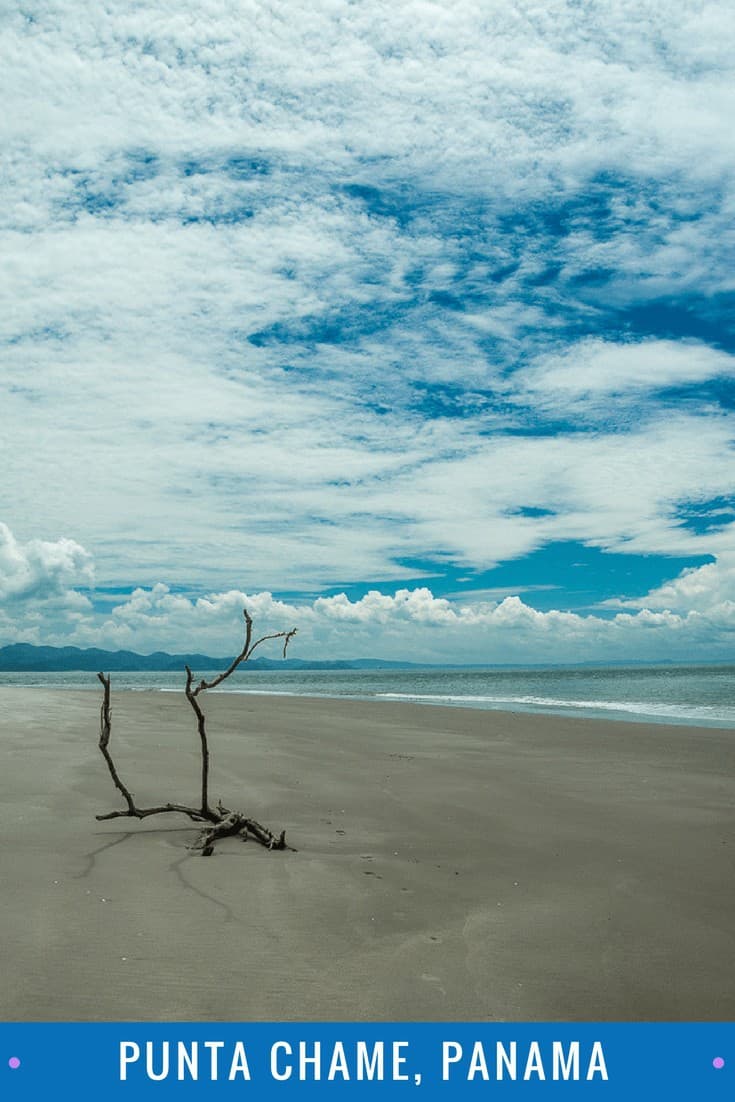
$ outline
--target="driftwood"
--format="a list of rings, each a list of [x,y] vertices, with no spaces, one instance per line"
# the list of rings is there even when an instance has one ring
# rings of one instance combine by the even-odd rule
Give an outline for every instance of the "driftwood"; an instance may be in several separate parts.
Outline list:
[[[195,714],[201,750],[201,800],[198,808],[175,803],[168,803],[152,807],[140,808],[136,805],[134,797],[120,777],[109,749],[111,733],[110,676],[100,672],[97,676],[103,686],[103,699],[101,707],[99,748],[105,760],[114,784],[127,804],[126,810],[118,810],[95,816],[98,821],[124,817],[146,818],[153,815],[175,812],[186,815],[194,822],[203,824],[201,834],[192,848],[199,849],[204,857],[212,854],[215,843],[219,838],[236,835],[245,840],[252,839],[271,850],[292,849],[285,841],[285,831],[275,834],[255,820],[238,811],[232,811],[218,802],[216,808],[212,808],[209,801],[209,751],[205,716],[199,700],[201,693],[220,685],[243,663],[249,659],[257,647],[268,640],[283,639],[283,658],[297,629],[266,635],[252,642],[252,619],[246,608],[244,614],[246,629],[245,640],[242,650],[226,670],[209,682],[203,679],[195,686],[191,669],[186,665],[185,695]]]

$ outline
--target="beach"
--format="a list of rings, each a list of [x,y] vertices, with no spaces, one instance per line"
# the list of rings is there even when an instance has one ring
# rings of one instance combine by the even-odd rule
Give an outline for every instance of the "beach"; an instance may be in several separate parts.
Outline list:
[[[198,828],[179,815],[97,822],[94,816],[123,806],[98,749],[100,694],[90,691],[0,688],[0,873],[3,910],[1,1020],[412,1021],[729,1020],[735,1013],[735,731],[391,703],[214,693],[204,696],[212,758],[210,796],[280,832],[297,852],[272,852],[236,838],[221,840],[210,858],[189,850]],[[182,693],[114,691],[112,756],[139,804],[198,801],[199,749],[193,715]]]

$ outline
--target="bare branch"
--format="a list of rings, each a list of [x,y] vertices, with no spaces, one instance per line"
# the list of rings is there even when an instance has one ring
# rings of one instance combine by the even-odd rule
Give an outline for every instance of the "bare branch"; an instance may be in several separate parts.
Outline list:
[[[253,648],[251,648],[252,628],[253,621],[246,608],[243,612],[246,625],[246,635],[243,647],[239,655],[235,658],[227,669],[210,682],[207,682],[203,679],[194,691],[195,697],[201,691],[214,688],[220,684],[231,675],[242,662],[247,660]],[[187,673],[190,672],[187,666]]]
[[[209,754],[205,717],[197,698],[201,692],[214,688],[223,683],[242,663],[247,661],[257,647],[268,640],[284,637],[284,658],[289,641],[295,633],[296,629],[286,632],[279,632],[261,637],[255,643],[251,643],[253,622],[248,610],[244,608],[243,613],[246,625],[246,633],[243,648],[226,670],[209,682],[202,678],[197,687],[193,688],[193,673],[186,665],[186,679],[185,694],[196,716],[201,748],[201,813],[203,817],[208,817],[210,813],[208,798]]]
[[[288,632],[283,631],[263,636],[252,645],[246,657],[247,660],[259,645],[267,641],[275,639],[284,638],[285,640],[283,653],[283,657],[285,658],[289,640],[297,633],[295,628]]]
[[[218,817],[212,811],[208,817],[204,817],[199,810],[183,805],[169,803],[161,806],[141,809],[137,808],[126,811],[116,811],[94,816],[98,821],[102,821],[122,817],[134,817],[141,819],[154,815],[170,812],[176,812],[183,813],[196,822],[218,822]]]
[[[216,839],[237,834],[244,840],[251,838],[269,849],[292,849],[286,843],[284,830],[277,835],[242,813],[230,811],[219,802],[215,812],[210,808],[208,794],[209,768],[209,751],[205,715],[197,698],[200,693],[220,685],[244,662],[248,660],[256,648],[268,640],[284,638],[283,655],[285,659],[289,642],[296,633],[296,629],[266,635],[252,643],[252,620],[246,608],[243,612],[246,625],[245,641],[241,651],[228,668],[210,682],[202,678],[195,688],[192,670],[186,665],[185,695],[196,716],[201,752],[201,803],[199,809],[172,803],[146,808],[138,808],[132,795],[119,777],[109,750],[111,730],[110,678],[99,672],[98,677],[104,688],[103,702],[101,709],[99,746],[116,787],[126,801],[127,810],[119,810],[95,816],[98,821],[127,817],[143,819],[153,815],[175,812],[186,815],[195,822],[212,824],[203,830],[196,847],[205,856],[211,855]]]
[[[133,796],[124,784],[118,774],[108,748],[111,734],[110,681],[110,676],[100,672],[98,678],[104,687],[103,698],[100,715],[100,732],[99,747],[104,757],[116,788],[120,791],[128,806],[127,814],[132,815],[136,814]]]
[[[192,690],[192,682],[193,678],[191,669],[186,665],[186,677],[185,695],[195,713],[197,721],[197,728],[200,740],[201,754],[201,814],[203,818],[209,818],[210,814],[208,799],[209,751],[204,714],[196,698],[198,694],[206,685],[203,680],[196,690]]]

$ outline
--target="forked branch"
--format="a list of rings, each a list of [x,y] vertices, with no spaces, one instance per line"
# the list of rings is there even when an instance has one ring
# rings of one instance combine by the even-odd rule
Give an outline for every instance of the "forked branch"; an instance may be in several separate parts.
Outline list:
[[[98,677],[103,686],[103,701],[101,706],[99,747],[105,759],[114,784],[127,804],[127,809],[110,812],[95,816],[99,821],[122,817],[134,817],[141,819],[154,815],[173,812],[185,814],[195,822],[211,824],[203,830],[195,847],[208,857],[213,851],[214,842],[221,837],[237,835],[244,840],[252,838],[268,849],[292,849],[285,843],[285,830],[277,835],[243,813],[230,811],[219,802],[215,811],[210,807],[208,792],[209,770],[209,751],[205,715],[197,698],[202,692],[219,686],[243,663],[247,661],[258,646],[269,640],[284,639],[283,655],[285,659],[289,643],[296,633],[296,629],[265,635],[253,642],[252,637],[253,622],[246,608],[244,614],[246,629],[244,647],[227,669],[209,682],[203,679],[194,687],[194,675],[189,666],[185,667],[186,673],[185,694],[195,714],[201,754],[201,799],[199,808],[173,803],[146,808],[137,807],[133,795],[121,779],[109,750],[111,731],[110,676],[99,672]]]
[[[189,666],[185,665],[186,675],[185,694],[195,714],[201,749],[201,815],[209,819],[210,811],[208,799],[209,754],[205,716],[196,698],[204,691],[215,688],[225,681],[240,665],[248,660],[256,648],[266,641],[280,638],[284,638],[283,657],[285,659],[289,642],[296,633],[297,629],[265,635],[253,643],[252,638],[253,620],[245,608],[243,612],[246,625],[245,640],[242,650],[226,670],[209,682],[202,679],[196,687],[193,686],[193,675]]]

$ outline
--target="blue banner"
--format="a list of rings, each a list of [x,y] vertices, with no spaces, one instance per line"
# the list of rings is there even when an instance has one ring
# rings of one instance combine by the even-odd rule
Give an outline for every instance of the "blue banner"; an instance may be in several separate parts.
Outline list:
[[[60,1094],[77,1100],[199,1099],[324,1100],[414,1099],[423,1102],[435,1099],[538,1098],[654,1099],[735,1100],[735,1024],[600,1024],[390,1023],[350,1024],[208,1023],[150,1024],[137,1022],[109,1024],[4,1024],[0,1027],[1,1099],[46,1102]]]

